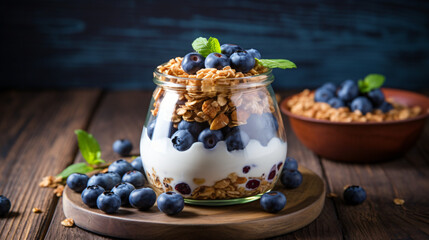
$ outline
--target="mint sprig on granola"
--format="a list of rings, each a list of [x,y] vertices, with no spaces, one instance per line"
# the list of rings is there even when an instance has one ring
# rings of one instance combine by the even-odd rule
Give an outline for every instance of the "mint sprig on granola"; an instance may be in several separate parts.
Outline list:
[[[362,93],[367,93],[375,89],[379,88],[384,84],[385,80],[385,76],[380,74],[369,74],[363,79],[365,80],[359,80],[358,83],[359,91]]]

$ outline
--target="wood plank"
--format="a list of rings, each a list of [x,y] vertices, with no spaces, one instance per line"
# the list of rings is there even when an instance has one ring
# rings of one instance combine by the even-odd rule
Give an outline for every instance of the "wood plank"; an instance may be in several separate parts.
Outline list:
[[[349,206],[344,204],[341,199],[335,199],[335,205],[338,211],[338,215],[343,227],[345,238],[350,239],[427,239],[429,235],[429,194],[429,184],[427,180],[429,176],[428,159],[429,153],[428,149],[429,135],[429,122],[428,120],[424,131],[416,146],[404,156],[389,162],[374,164],[349,164],[333,162],[323,158],[322,163],[325,170],[330,188],[340,196],[343,191],[343,187],[348,184],[363,186],[367,192],[368,198],[361,206]],[[396,206],[393,202],[393,198],[401,198],[405,200],[404,206]]]
[[[73,130],[85,127],[89,119],[100,94],[99,90],[74,90],[70,91],[17,92],[13,91],[2,94],[0,108],[2,114],[0,126],[0,142],[2,147],[0,157],[0,193],[8,197],[12,203],[11,213],[5,218],[0,218],[0,239],[34,239],[43,238],[53,212],[57,199],[52,193],[52,189],[39,189],[38,184],[43,176],[55,174],[62,170],[73,160],[77,147]],[[32,213],[32,207],[42,208],[43,213],[39,214]]]
[[[121,138],[127,138],[134,144],[133,154],[139,154],[139,142],[142,128],[146,117],[147,111],[151,97],[152,92],[125,91],[127,92],[109,92],[103,99],[88,129],[89,132],[92,133],[99,142],[102,152],[102,158],[109,162],[112,162],[120,158],[112,149],[112,145],[115,140]],[[47,233],[46,239],[64,239],[109,239],[104,237],[88,232],[76,227],[70,228],[66,228],[59,223],[65,219],[63,208],[62,201],[59,201]],[[74,160],[77,162],[84,161],[79,153]]]

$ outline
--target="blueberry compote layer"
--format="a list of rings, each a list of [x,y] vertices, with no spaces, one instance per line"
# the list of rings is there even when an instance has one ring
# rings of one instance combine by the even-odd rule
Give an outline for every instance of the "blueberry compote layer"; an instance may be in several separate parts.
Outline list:
[[[251,132],[247,134],[246,128],[228,129],[222,129],[217,132],[209,131],[202,126],[191,126],[189,131],[179,123],[178,129],[171,130],[169,123],[163,125],[163,137],[153,131],[144,126],[140,145],[143,165],[149,180],[154,186],[164,191],[174,191],[181,194],[186,198],[201,199],[222,199],[237,198],[255,195],[270,190],[282,170],[276,166],[282,166],[285,159],[287,144],[276,135],[275,130],[278,126],[271,119],[272,114],[263,117],[269,118],[272,123],[264,135],[262,131],[258,134]],[[195,136],[202,133],[201,137]],[[180,143],[184,144],[177,147]]]

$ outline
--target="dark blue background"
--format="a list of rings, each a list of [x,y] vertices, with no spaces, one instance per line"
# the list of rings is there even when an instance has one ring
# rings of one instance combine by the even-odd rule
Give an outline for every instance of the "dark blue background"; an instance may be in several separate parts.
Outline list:
[[[248,0],[234,1],[204,1],[200,0],[184,1],[80,0],[66,1],[2,1],[1,6],[1,88],[99,87],[125,89],[142,88],[153,89],[152,71],[159,64],[175,56],[182,56],[191,50],[191,42],[198,36],[215,36],[223,43],[237,43],[246,48],[258,48],[265,58],[287,58],[299,65],[297,70],[275,70],[275,89],[314,87],[326,81],[340,82],[348,78],[358,79],[369,73],[381,73],[387,76],[386,86],[416,89],[429,86],[429,3],[424,1],[305,1],[301,0],[283,1],[252,1]]]

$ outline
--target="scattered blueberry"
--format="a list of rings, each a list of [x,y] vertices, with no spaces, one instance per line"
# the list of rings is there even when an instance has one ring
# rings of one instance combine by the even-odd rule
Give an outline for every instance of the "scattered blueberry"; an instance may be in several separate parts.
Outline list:
[[[203,143],[203,144],[206,149],[210,149],[216,146],[217,142],[223,140],[223,135],[221,130],[210,130],[210,128],[205,128],[200,134],[198,138],[198,141]]]
[[[231,67],[235,69],[238,72],[246,73],[252,69],[255,65],[255,59],[252,55],[245,51],[237,51],[231,55],[230,58]]]
[[[156,195],[154,191],[150,188],[140,188],[142,189],[137,189],[131,192],[130,196],[129,197],[129,201],[132,206],[140,210],[147,210],[153,206],[156,201]]]
[[[230,57],[234,52],[238,51],[243,50],[241,47],[235,44],[224,44],[222,45],[221,46],[221,53],[227,56],[228,57]]]
[[[181,195],[174,192],[165,192],[167,193],[163,193],[158,197],[157,202],[158,207],[160,211],[168,215],[175,215],[179,213],[183,210],[184,206],[184,200],[182,196]]]
[[[276,175],[277,171],[276,169],[277,169],[276,165],[274,165],[271,169],[268,175],[267,180],[269,181],[273,180]]]
[[[181,66],[184,71],[189,74],[194,74],[199,70],[203,68],[204,68],[204,60],[205,60],[203,56],[195,52],[193,52],[186,55],[185,55],[182,61]]]
[[[123,159],[121,159],[114,162],[108,167],[108,171],[110,172],[114,172],[118,173],[121,177],[127,172],[133,170],[133,166],[127,161]]]
[[[251,166],[246,165],[248,166],[244,166],[242,170],[244,174],[246,174],[250,171],[251,167]]]
[[[260,200],[260,204],[264,211],[272,213],[276,213],[282,210],[286,204],[286,198],[284,194],[280,192],[276,191],[272,191],[267,193],[263,194]]]
[[[291,157],[287,157],[285,161],[284,171],[285,170],[297,170],[298,168],[298,164],[296,159],[295,161],[295,159]]]
[[[117,212],[119,208],[121,205],[121,201],[120,197],[112,192],[105,192],[98,196],[97,201],[97,207],[104,212],[109,214]]]
[[[319,88],[315,90],[314,100],[317,102],[323,102],[327,103],[328,101],[334,97],[334,93],[329,90],[325,88]]]
[[[99,185],[100,186],[104,189],[109,190],[112,186],[113,188],[111,178],[106,175],[102,173],[98,173],[89,178],[89,179],[87,183],[87,186]]]
[[[129,155],[133,147],[132,143],[129,140],[125,139],[118,139],[120,140],[116,140],[113,144],[113,151],[117,153],[122,156],[126,156]]]
[[[91,185],[93,186],[88,186],[88,187],[84,189],[81,195],[82,200],[84,203],[85,204],[90,207],[93,208],[97,207],[97,200],[98,196],[102,194],[105,190],[104,188],[98,185]]]
[[[367,95],[368,99],[372,102],[374,106],[379,106],[384,102],[385,98],[385,97],[382,91],[378,88],[379,89],[375,89],[367,93]]]
[[[128,205],[129,203],[129,198],[130,194],[135,188],[132,184],[128,183],[121,183],[117,185],[112,189],[112,192],[119,196],[121,200],[121,205]]]
[[[178,125],[178,130],[186,130],[190,132],[195,139],[197,139],[202,130],[206,128],[207,126],[208,128],[207,123],[189,122],[185,120],[182,120]]]
[[[109,185],[104,189],[109,190],[111,189],[118,184],[120,184],[122,179],[120,175],[118,173],[112,172],[107,172],[103,175],[109,179]]]
[[[239,150],[243,150],[247,145],[249,141],[249,137],[245,132],[241,131],[232,131],[226,136],[226,140],[227,150],[230,151]]]
[[[335,94],[337,89],[336,85],[330,82],[324,84],[319,88],[324,88],[330,91],[334,94]]]
[[[327,102],[331,107],[336,108],[345,107],[345,104],[340,98],[334,97],[332,98]]]
[[[206,57],[205,62],[205,68],[215,68],[219,70],[223,69],[225,67],[230,65],[230,61],[228,57],[226,55],[218,53],[211,53]]]
[[[142,164],[142,160],[141,157],[136,157],[131,163],[132,166],[134,170],[140,171],[140,172],[144,174],[144,169]]]
[[[131,184],[137,188],[140,187],[144,186],[145,183],[144,176],[141,172],[134,170],[126,173],[122,178],[122,182],[127,182]]]
[[[251,189],[256,189],[258,186],[259,188],[260,182],[258,179],[252,179],[250,180],[246,183],[246,188]]]
[[[356,98],[352,101],[350,107],[352,112],[353,111],[358,110],[364,115],[369,112],[372,112],[373,108],[373,107],[370,101],[365,97],[361,96]]]
[[[147,129],[147,133],[148,137],[152,140],[153,135],[156,123],[156,120],[155,119],[153,120],[148,124]]]
[[[185,130],[177,130],[179,131],[175,132],[171,138],[171,142],[173,143],[174,148],[178,150],[179,151],[184,151],[190,148],[191,146],[195,141],[194,137],[193,136],[189,131]]]
[[[379,109],[384,113],[386,113],[393,109],[393,105],[388,102],[384,102],[377,108]]]
[[[357,85],[354,81],[350,80],[345,80],[347,81],[343,82],[340,88],[337,93],[338,97],[342,100],[347,102],[352,100],[356,98],[359,94],[359,89]]]
[[[71,189],[76,192],[81,192],[87,187],[87,183],[89,179],[89,178],[87,175],[78,173],[74,173],[69,176],[68,177],[66,183],[67,181],[67,186]]]
[[[175,190],[184,195],[189,195],[191,193],[191,189],[187,183],[181,182],[183,183],[179,183],[175,186]]]
[[[261,55],[259,51],[255,49],[247,49],[249,50],[245,50],[250,54],[255,58],[260,59],[261,59]]]
[[[348,204],[355,205],[360,204],[365,201],[366,197],[366,193],[364,189],[362,187],[358,186],[350,186],[346,188],[343,194],[344,201]]]
[[[6,197],[2,195],[0,195],[0,216],[6,216],[10,210],[11,206],[11,204],[10,200]]]
[[[296,188],[300,185],[301,185],[303,178],[301,173],[297,170],[290,170],[286,169],[282,172],[281,177],[281,181],[283,185],[287,188]]]

